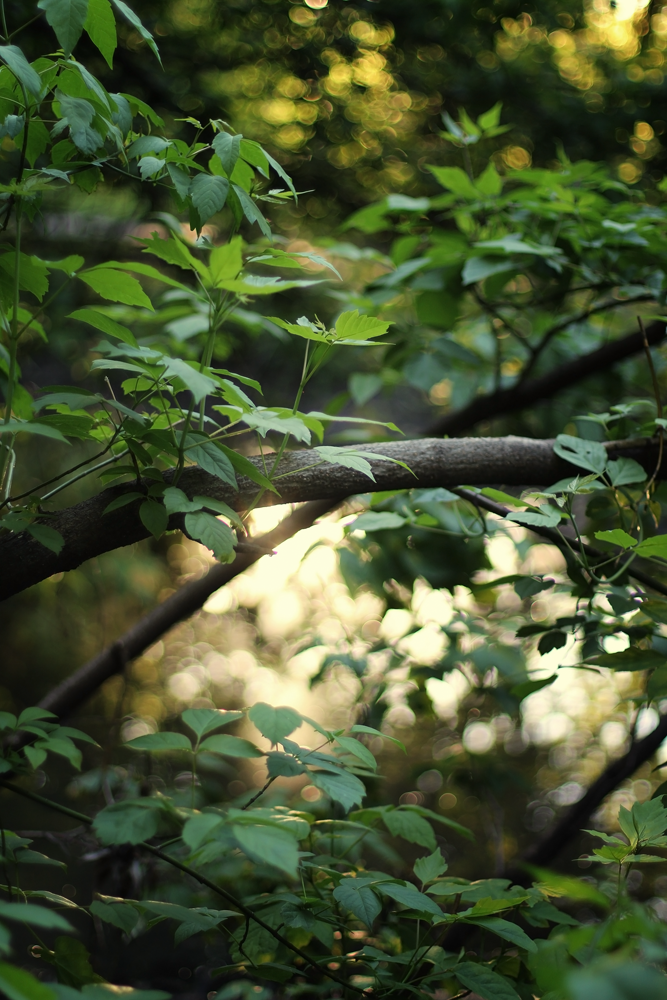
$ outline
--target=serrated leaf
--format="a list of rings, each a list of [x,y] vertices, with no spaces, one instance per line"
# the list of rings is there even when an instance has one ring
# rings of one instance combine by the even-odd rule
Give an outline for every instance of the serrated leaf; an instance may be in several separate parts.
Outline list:
[[[113,58],[117,45],[117,36],[115,20],[109,0],[88,0],[88,9],[86,19],[84,23],[84,29],[93,43],[98,49],[111,69],[112,68]]]
[[[183,734],[171,732],[159,732],[161,733],[148,734],[135,738],[123,744],[123,746],[132,749],[142,751],[147,751],[153,753],[158,752],[191,751],[192,747],[189,739]]]
[[[66,57],[70,56],[83,31],[88,14],[88,0],[39,0],[38,7],[45,12],[47,21],[53,29]]]
[[[333,800],[340,803],[347,813],[355,805],[361,805],[366,792],[363,782],[354,775],[347,772],[331,773],[323,771],[309,771],[311,783],[321,790]]]
[[[241,186],[237,184],[233,184],[233,189],[238,199],[244,214],[250,223],[257,223],[262,232],[268,239],[272,238],[271,229],[256,203]]]
[[[243,266],[243,259],[242,254],[243,242],[241,237],[236,236],[228,243],[215,248],[211,252],[209,260],[209,267],[214,283],[236,279]]]
[[[42,89],[42,84],[40,76],[29,63],[20,48],[15,45],[0,46],[0,58],[33,97],[39,97]]]
[[[140,19],[128,5],[121,0],[112,0],[113,4],[119,11],[138,32],[147,43],[160,63],[161,61],[158,49],[152,34],[146,29]]]
[[[634,671],[651,670],[665,665],[667,657],[655,649],[644,649],[632,646],[615,653],[608,653],[586,658],[586,662],[618,671]]]
[[[223,824],[223,817],[215,813],[200,813],[192,816],[186,821],[181,834],[182,839],[192,850],[196,850],[209,836],[212,832]]]
[[[442,917],[442,911],[436,902],[421,892],[413,885],[409,883],[403,885],[391,882],[384,882],[380,884],[379,889],[383,895],[388,896],[403,905],[419,911],[428,913],[433,916]]]
[[[145,239],[139,240],[144,246],[143,252],[150,253],[171,264],[185,270],[197,271],[204,276],[207,272],[206,266],[194,256],[181,240],[172,235],[166,239],[160,238],[157,232],[152,232],[150,240]]]
[[[333,891],[333,897],[341,903],[370,929],[375,919],[379,914],[382,908],[379,898],[369,886],[370,879],[355,879],[347,877],[342,879]]]
[[[139,918],[139,913],[133,906],[124,903],[112,904],[105,903],[95,899],[90,905],[89,909],[92,914],[105,922],[110,924],[119,928],[127,934],[130,934],[138,922]]]
[[[339,736],[335,738],[337,743],[346,751],[356,757],[367,767],[372,770],[377,770],[377,763],[372,753],[364,744],[350,736]]]
[[[183,722],[199,737],[231,723],[243,717],[243,712],[213,709],[202,708],[200,709],[187,709],[180,715]]]
[[[78,277],[106,300],[125,304],[143,307],[153,311],[153,306],[138,280],[125,272],[102,265],[79,273]]]
[[[286,830],[274,826],[250,825],[233,824],[232,831],[241,849],[253,860],[261,864],[270,864],[292,877],[296,877],[298,861],[298,843],[295,837]]]
[[[635,553],[646,558],[658,558],[667,559],[667,535],[661,535],[645,539],[637,544],[634,550]]]
[[[644,482],[647,477],[646,472],[638,462],[632,459],[622,457],[616,460],[608,462],[606,470],[611,482],[614,487]]]
[[[594,473],[600,474],[605,471],[607,464],[607,452],[602,443],[594,441],[589,441],[569,435],[562,434],[557,436],[554,448],[555,454],[574,465]]]
[[[382,818],[384,824],[392,836],[399,836],[408,841],[430,849],[433,852],[437,846],[434,832],[429,822],[420,815],[399,808],[383,813]]]
[[[75,311],[67,316],[88,324],[94,328],[106,334],[122,341],[134,347],[138,346],[133,333],[126,327],[118,323],[110,317],[90,308],[82,308]]]
[[[231,485],[234,489],[238,489],[236,478],[232,464],[230,450],[211,441],[204,437],[194,434],[188,434],[186,441],[186,455],[205,471]]]
[[[625,531],[621,529],[613,529],[609,530],[595,532],[595,538],[621,547],[623,549],[633,548],[637,543],[637,539],[634,538]]]
[[[360,724],[356,724],[351,727],[350,732],[355,733],[366,733],[370,735],[377,736],[394,744],[407,753],[405,746],[401,741],[396,738],[381,732],[371,727]]]
[[[335,332],[338,338],[344,340],[365,340],[384,335],[391,323],[381,321],[371,316],[360,314],[358,310],[344,312],[338,318],[335,325]]]
[[[202,224],[223,208],[227,199],[229,188],[229,179],[214,175],[201,173],[193,178],[190,187],[190,194],[193,204],[197,211]]]
[[[231,135],[225,132],[219,132],[214,138],[212,144],[213,149],[219,158],[226,173],[228,178],[230,178],[240,154],[241,135]]]
[[[217,387],[216,382],[210,377],[203,374],[183,360],[178,358],[170,359],[165,358],[166,363],[166,374],[180,379],[193,396],[196,405],[206,396],[212,393]]]
[[[441,854],[439,847],[433,853],[425,857],[417,859],[414,864],[413,870],[418,879],[424,884],[431,882],[447,871],[448,866]]]
[[[218,734],[206,738],[199,746],[200,750],[232,757],[245,758],[255,758],[263,756],[262,752],[249,741],[242,738],[227,734]]]
[[[169,516],[164,505],[156,500],[145,500],[141,505],[139,509],[139,515],[143,525],[156,539],[160,538],[167,528]]]
[[[288,707],[274,707],[265,703],[259,702],[252,706],[248,712],[248,718],[253,723],[263,736],[273,744],[280,742],[301,726],[303,717],[293,709]]]
[[[137,844],[154,836],[158,830],[162,808],[161,803],[149,798],[138,800],[127,800],[111,804],[98,812],[93,822],[93,830],[102,844]]]
[[[477,994],[484,1000],[520,1000],[519,995],[509,983],[502,976],[485,966],[471,962],[457,964],[452,971],[461,984],[472,992]]]
[[[305,773],[307,769],[295,756],[278,751],[272,751],[267,754],[267,762],[268,774],[270,778],[281,777],[293,777]]]
[[[186,513],[184,521],[185,528],[189,536],[200,542],[213,551],[216,558],[223,562],[229,562],[233,561],[236,538],[230,527],[213,515],[202,511]]]
[[[530,527],[534,526],[545,527],[554,527],[558,525],[563,515],[559,509],[547,505],[543,505],[538,512],[531,511],[519,512],[511,512],[506,515],[507,520]]]

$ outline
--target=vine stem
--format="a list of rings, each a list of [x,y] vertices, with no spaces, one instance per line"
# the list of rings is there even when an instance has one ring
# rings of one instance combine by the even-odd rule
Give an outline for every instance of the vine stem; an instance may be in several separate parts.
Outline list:
[[[157,857],[191,877],[217,894],[236,907],[245,918],[258,924],[277,941],[303,960],[309,967],[340,986],[361,996],[366,996],[365,991],[345,981],[327,969],[323,968],[303,950],[294,945],[278,931],[269,925],[231,893],[199,873],[194,869],[156,847],[145,842],[141,842],[137,846]],[[91,826],[93,818],[8,781],[0,779],[0,785],[15,793]]]

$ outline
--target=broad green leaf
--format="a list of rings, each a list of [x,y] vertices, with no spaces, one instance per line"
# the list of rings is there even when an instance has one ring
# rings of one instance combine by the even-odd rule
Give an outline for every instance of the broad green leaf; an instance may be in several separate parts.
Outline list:
[[[664,665],[667,661],[667,656],[653,649],[644,649],[632,646],[624,650],[614,653],[608,653],[586,658],[586,662],[618,671],[633,671],[650,670]]]
[[[58,555],[64,546],[64,539],[61,533],[45,524],[32,523],[27,529],[28,533],[44,546]]]
[[[0,919],[4,919],[23,922],[31,926],[67,931],[73,931],[71,924],[62,916],[58,913],[45,907],[28,903],[3,902],[0,905]]]
[[[243,242],[241,237],[236,236],[228,243],[215,248],[211,252],[209,260],[209,269],[214,282],[236,279],[243,266],[243,259],[242,254]]]
[[[88,0],[39,0],[37,7],[45,11],[47,21],[53,29],[66,57],[69,57],[81,35],[88,15]]]
[[[355,805],[361,805],[366,792],[364,784],[354,775],[348,772],[332,773],[321,771],[310,771],[309,775],[312,783],[334,801],[340,803],[347,813]]]
[[[635,553],[646,558],[657,558],[667,559],[667,535],[661,535],[645,539],[637,544],[634,550]]]
[[[40,96],[42,88],[41,78],[27,60],[21,49],[15,45],[0,46],[0,60],[5,63],[10,70],[30,94],[36,97]]]
[[[18,717],[17,724],[20,726],[30,722],[41,720],[56,720],[57,716],[51,712],[38,706],[30,706],[22,711]]]
[[[188,390],[192,393],[194,400],[197,404],[205,397],[217,389],[217,384],[213,379],[199,371],[183,360],[178,358],[172,359],[165,358],[167,375],[174,376],[180,379]]]
[[[390,530],[402,527],[409,522],[408,519],[392,511],[370,511],[362,514],[358,517],[348,526],[350,530],[363,530],[367,532]]]
[[[152,303],[144,291],[138,280],[127,273],[103,265],[81,272],[77,276],[103,298],[114,302],[143,307],[153,311]]]
[[[93,830],[102,844],[137,844],[154,836],[158,830],[162,808],[162,804],[154,799],[147,798],[138,800],[127,800],[114,803],[98,812],[93,822]]]
[[[292,755],[277,751],[270,751],[267,755],[267,763],[268,775],[272,778],[281,776],[286,777],[293,777],[306,772],[306,768],[297,758]]]
[[[559,897],[567,897],[571,899],[588,901],[609,910],[611,903],[608,897],[589,882],[570,876],[559,874],[543,868],[532,866],[527,866],[528,870],[537,881],[535,886],[550,896]],[[593,830],[594,836],[599,836],[598,832]]]
[[[171,732],[161,732],[137,737],[123,744],[123,746],[132,749],[142,751],[147,751],[151,753],[160,752],[191,751],[192,748],[190,740],[183,734]]]
[[[108,335],[120,340],[134,347],[138,346],[133,333],[126,327],[118,323],[110,317],[95,310],[90,308],[81,308],[68,315],[68,318],[77,319]]]
[[[558,525],[563,515],[559,509],[546,504],[537,511],[511,512],[506,515],[506,519],[529,527],[533,526],[546,527],[554,527]]]
[[[212,216],[224,207],[229,190],[229,182],[226,178],[208,174],[200,173],[191,181],[190,192],[193,204],[199,214],[202,225]]]
[[[263,756],[262,752],[249,741],[238,737],[227,734],[217,734],[206,738],[200,743],[199,750],[221,754],[226,756],[242,758],[255,758]]]
[[[104,515],[122,507],[138,499],[144,499],[144,494],[136,491],[133,491],[123,494],[112,501],[104,508],[103,515]]]
[[[356,724],[351,727],[350,732],[354,733],[358,732],[380,737],[381,738],[387,740],[402,749],[405,753],[407,752],[404,744],[396,738],[383,733],[378,730],[371,727],[360,724]]]
[[[334,898],[366,925],[370,929],[375,919],[380,913],[382,906],[378,897],[369,886],[371,879],[349,878],[342,879],[333,891]]]
[[[166,167],[166,163],[164,159],[149,155],[139,158],[138,165],[142,181],[145,181],[155,176]]]
[[[0,962],[0,989],[9,1000],[56,1000],[56,994],[50,986],[41,982],[28,972],[14,965],[4,962]]]
[[[241,135],[231,135],[225,132],[219,132],[214,138],[212,144],[213,149],[219,158],[228,178],[230,178],[240,154]]]
[[[56,98],[59,105],[61,114],[69,126],[71,139],[79,150],[86,155],[93,156],[103,143],[103,137],[92,125],[95,114],[95,108],[91,102],[82,98],[74,97],[64,94],[59,89],[56,93]]]
[[[359,314],[358,309],[354,311],[342,313],[336,321],[335,330],[337,337],[344,340],[365,340],[384,335],[391,324],[366,315]]]
[[[185,529],[189,536],[200,542],[212,550],[217,559],[225,563],[233,561],[236,538],[230,527],[213,515],[202,511],[186,513],[184,521]]]
[[[428,165],[428,169],[432,172],[437,181],[445,188],[458,196],[467,200],[478,200],[479,194],[474,184],[465,172],[459,167],[439,167]]]
[[[607,464],[607,452],[602,443],[594,441],[590,441],[565,434],[557,435],[554,451],[557,455],[574,465],[594,473],[600,474],[604,472]]]
[[[445,860],[443,859],[439,847],[435,852],[425,857],[417,859],[413,867],[413,871],[422,884],[428,883],[436,879],[446,871],[448,866]]]
[[[158,49],[152,34],[145,28],[140,19],[128,5],[121,0],[112,0],[113,4],[119,11],[138,32],[147,43],[160,63],[161,61]]]
[[[248,718],[253,723],[263,736],[273,744],[280,742],[301,726],[303,717],[293,709],[288,707],[274,707],[265,703],[259,702],[252,706],[248,712]]]
[[[632,484],[644,482],[647,477],[646,472],[640,464],[632,459],[622,457],[616,460],[608,462],[606,471],[613,486],[618,487],[622,485]]]
[[[66,438],[55,428],[35,421],[27,422],[20,422],[16,420],[11,420],[1,425],[1,430],[3,434],[9,434],[26,433],[46,437],[58,441],[62,443],[69,444]]]
[[[612,530],[599,531],[595,533],[595,538],[599,540],[607,542],[611,544],[619,546],[623,549],[628,549],[634,547],[637,543],[637,539],[634,538],[625,531],[621,529],[610,529]]]
[[[508,506],[513,507],[519,507],[526,506],[526,504],[522,499],[515,497],[500,490],[490,487],[486,487],[479,491],[482,495]]]
[[[112,68],[113,58],[117,45],[117,35],[114,15],[109,0],[88,0],[88,9],[84,27],[91,40],[101,53],[108,65]]]
[[[256,203],[244,189],[237,184],[233,184],[233,189],[241,205],[244,214],[250,223],[257,223],[264,236],[271,240],[272,236],[270,227]]]
[[[91,914],[110,924],[119,928],[127,934],[130,934],[137,925],[139,918],[139,913],[133,906],[123,903],[108,904],[95,899],[89,906]]]
[[[246,457],[221,444],[219,447],[228,458],[230,463],[240,474],[245,476],[262,488],[278,494],[278,491],[271,481]]]
[[[358,740],[350,736],[339,736],[335,738],[337,743],[341,746],[341,748],[359,759],[365,766],[372,770],[377,770],[377,763],[374,756],[368,748]]]
[[[436,902],[418,890],[414,885],[407,883],[403,885],[391,882],[383,882],[378,886],[381,893],[412,909],[428,913],[434,916],[441,917],[442,911]]]
[[[208,839],[213,830],[221,826],[224,821],[222,816],[216,813],[210,813],[199,813],[192,816],[186,821],[181,834],[182,839],[192,850],[196,850],[204,841]]]
[[[161,537],[168,527],[168,514],[164,505],[156,500],[149,499],[144,501],[139,508],[139,515],[143,525],[156,539]]]
[[[48,274],[49,270],[49,265],[37,256],[20,253],[19,260],[19,280],[21,289],[32,293],[41,301],[48,290],[49,284]],[[0,268],[9,275],[13,283],[16,264],[16,254],[13,250],[0,254]]]
[[[227,711],[215,709],[202,708],[200,709],[187,709],[180,715],[183,721],[195,734],[199,738],[203,735],[229,724],[243,717],[243,713],[236,711]]]
[[[464,962],[454,966],[453,973],[461,984],[472,992],[477,994],[484,1000],[520,1000],[518,994],[505,978],[483,965],[471,962]]]
[[[229,449],[219,445],[203,436],[191,433],[186,438],[186,456],[207,472],[213,475],[237,489],[238,487]]]
[[[392,836],[399,836],[408,841],[428,848],[433,852],[436,848],[436,841],[434,832],[429,822],[418,814],[400,809],[395,809],[382,814],[382,820]]]
[[[186,270],[196,271],[205,276],[209,273],[205,265],[194,256],[183,242],[173,235],[166,239],[160,238],[157,232],[153,232],[150,240],[144,239],[138,241],[144,245],[144,252],[150,253],[171,264]]]
[[[178,488],[174,487],[168,487],[164,492],[162,499],[168,514],[191,512],[201,510],[202,504],[194,500],[189,500],[186,494]]]
[[[589,965],[575,967],[567,974],[567,996],[573,1000],[633,1000],[663,1000],[665,993],[665,977],[663,972],[652,966],[636,961],[623,960],[620,956],[610,956],[607,962],[602,961]],[[549,1000],[548,994],[542,994]]]
[[[290,876],[295,878],[297,873],[298,857],[298,843],[295,837],[289,832],[275,826],[249,825],[233,824],[232,831],[241,849],[254,861],[261,864],[269,864],[283,871]]]

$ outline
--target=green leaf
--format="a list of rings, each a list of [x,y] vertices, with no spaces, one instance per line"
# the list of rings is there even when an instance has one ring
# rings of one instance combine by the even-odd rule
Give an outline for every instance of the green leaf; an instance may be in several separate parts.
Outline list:
[[[380,900],[369,886],[370,879],[351,878],[347,877],[342,879],[333,891],[334,898],[366,925],[370,929],[375,919],[379,914],[382,908]]]
[[[138,32],[147,43],[160,63],[161,61],[158,49],[152,34],[145,28],[140,19],[123,0],[113,0],[113,4],[118,10]]]
[[[224,821],[222,816],[216,813],[199,813],[191,816],[186,822],[181,833],[182,840],[192,849],[196,850],[204,841],[208,839],[213,830],[221,826]]]
[[[41,982],[28,972],[23,969],[5,962],[0,962],[0,989],[9,1000],[56,1000],[56,993],[47,985]]]
[[[2,432],[11,434],[22,433],[26,433],[46,437],[66,444],[70,444],[66,439],[57,429],[36,421],[26,422],[20,422],[16,420],[11,420],[2,425]]]
[[[139,515],[142,523],[147,529],[156,539],[160,538],[167,528],[169,516],[164,505],[156,500],[145,500],[141,505],[139,509]]]
[[[614,487],[644,482],[647,477],[646,472],[640,464],[632,459],[624,458],[620,458],[616,460],[608,462],[606,470],[611,482]]]
[[[245,216],[250,223],[257,223],[262,232],[268,239],[272,239],[272,235],[270,227],[256,203],[242,187],[234,183],[233,188]]]
[[[335,738],[337,743],[346,751],[356,757],[367,767],[372,770],[377,770],[377,762],[371,751],[358,740],[350,736],[339,736]]]
[[[29,534],[47,548],[58,555],[64,546],[64,539],[61,533],[47,525],[34,523],[28,526],[27,530]]]
[[[477,200],[480,196],[473,183],[465,172],[459,167],[439,167],[428,165],[427,169],[431,171],[439,184],[459,197],[468,200]]]
[[[216,558],[225,563],[233,561],[236,538],[230,527],[213,515],[202,511],[186,513],[184,521],[185,529],[189,536],[200,542],[213,551]]]
[[[127,273],[104,265],[96,267],[79,273],[78,277],[88,285],[104,299],[125,304],[143,307],[153,311],[152,303],[144,291],[138,280]]]
[[[18,903],[0,902],[0,918],[23,922],[31,926],[68,931],[74,930],[70,923],[58,913],[45,907],[28,903]]]
[[[112,501],[106,506],[103,512],[103,515],[109,513],[126,505],[138,499],[144,499],[144,494],[132,490],[131,492],[123,494]]]
[[[288,831],[275,826],[249,825],[233,824],[232,831],[241,849],[254,861],[261,864],[270,864],[294,878],[296,877],[298,861],[298,843],[295,837]]]
[[[667,535],[662,535],[645,539],[636,545],[634,552],[646,558],[658,558],[667,559]]]
[[[186,455],[205,471],[231,485],[234,489],[238,489],[231,456],[236,454],[201,435],[191,433],[186,438]]]
[[[63,49],[66,57],[70,56],[83,31],[88,15],[88,0],[39,0],[37,7],[45,11],[47,21],[53,29],[60,45]]]
[[[608,897],[589,882],[570,876],[564,875],[539,867],[527,865],[528,870],[537,881],[535,887],[551,896],[560,897],[567,897],[571,899],[587,901],[599,906],[606,910],[610,908],[611,903]],[[599,836],[598,831],[592,831],[594,835]]]
[[[219,158],[228,178],[230,178],[240,154],[240,145],[243,137],[239,134],[233,136],[225,132],[219,132],[214,138],[212,144],[213,149]]]
[[[0,46],[0,58],[29,93],[38,98],[42,90],[42,84],[40,76],[29,63],[20,48],[15,45]]]
[[[509,983],[501,976],[487,967],[473,962],[465,962],[457,965],[453,970],[454,975],[464,987],[477,994],[484,1000],[520,1000],[519,995]]]
[[[381,321],[373,317],[359,314],[358,310],[350,312],[345,312],[340,315],[335,324],[335,332],[338,338],[344,340],[361,340],[366,341],[372,338],[384,335],[391,323]]]
[[[170,359],[164,358],[167,363],[166,370],[167,375],[177,377],[192,394],[196,405],[205,397],[217,389],[217,383],[210,377],[203,374],[185,361],[178,358]]]
[[[390,882],[382,882],[379,887],[381,893],[412,909],[428,913],[433,916],[442,917],[442,911],[436,902],[421,892],[411,883],[401,884]]]
[[[89,909],[92,914],[105,922],[110,924],[119,928],[127,934],[131,933],[137,925],[139,918],[139,912],[132,906],[125,903],[116,903],[112,905],[95,899],[90,905]]]
[[[236,236],[228,243],[215,248],[211,252],[209,260],[209,267],[214,283],[236,279],[243,266],[243,259],[242,254],[243,242],[241,237]]]
[[[603,654],[586,658],[586,662],[618,671],[635,671],[650,670],[664,665],[667,661],[667,657],[656,650],[650,649],[643,649],[636,647],[630,647],[615,653]]]
[[[192,751],[191,741],[183,734],[171,732],[159,732],[161,733],[149,734],[137,737],[123,744],[123,746],[131,749],[153,753],[159,752]]]
[[[183,242],[173,235],[166,239],[161,239],[157,232],[153,232],[150,240],[143,239],[138,241],[144,245],[144,252],[150,253],[171,264],[186,270],[196,271],[205,276],[209,273],[207,267],[193,255]]]
[[[228,458],[231,464],[240,474],[245,476],[262,488],[270,491],[277,495],[278,491],[271,481],[246,457],[221,444],[219,447]]]
[[[19,257],[19,274],[20,288],[33,294],[41,301],[48,290],[49,284],[48,274],[49,270],[49,265],[38,257],[22,253]],[[0,255],[0,267],[14,279],[14,275],[16,267],[16,254],[13,250]]]
[[[619,546],[623,549],[628,549],[634,547],[637,543],[637,539],[634,538],[625,531],[621,529],[612,529],[608,530],[595,532],[595,538],[602,541]]]
[[[574,465],[594,473],[600,474],[604,472],[607,464],[607,452],[602,443],[594,441],[590,441],[565,434],[557,435],[554,450],[555,454]]]
[[[113,56],[117,46],[117,35],[114,15],[109,0],[88,0],[88,9],[84,27],[90,39],[100,52],[111,69],[112,68]]]
[[[436,841],[434,832],[429,822],[418,814],[398,808],[384,813],[381,818],[392,836],[399,836],[408,841],[428,848],[433,852],[436,848]]]
[[[425,857],[417,859],[413,867],[413,871],[422,884],[428,883],[434,880],[447,871],[448,866],[441,854],[439,847],[433,853]]]
[[[226,178],[208,174],[200,173],[191,181],[190,192],[193,204],[197,211],[202,224],[224,207],[229,190],[229,182]]]
[[[95,108],[91,102],[82,98],[69,96],[58,90],[55,95],[62,115],[69,126],[71,139],[79,150],[86,155],[93,156],[104,141],[102,135],[92,127],[92,122],[95,116]]]
[[[118,323],[110,317],[90,308],[81,308],[68,315],[68,318],[77,319],[108,335],[120,340],[134,347],[138,346],[133,333],[126,327]]]
[[[490,916],[474,919],[466,918],[466,923],[472,923],[481,928],[490,931],[500,937],[511,942],[524,950],[531,952],[537,952],[537,946],[521,927],[514,923],[503,919],[499,917]]]
[[[113,803],[98,812],[93,822],[93,830],[102,844],[137,844],[154,836],[158,830],[162,805],[154,799],[147,798],[139,800],[127,800]]]
[[[506,519],[516,523],[528,526],[554,527],[558,525],[563,515],[559,509],[546,504],[540,508],[539,512],[530,511],[522,512],[511,512],[506,515]]]
[[[274,707],[265,703],[259,702],[252,706],[248,712],[248,717],[265,738],[273,744],[280,742],[301,726],[303,717],[293,709],[288,707]]]
[[[268,774],[270,778],[281,777],[293,777],[305,773],[307,769],[297,758],[292,755],[277,751],[272,751],[267,754],[267,762]]]
[[[227,756],[241,758],[255,758],[263,756],[262,752],[249,741],[229,734],[218,734],[205,738],[198,748],[202,751],[221,754]]]
[[[347,813],[355,805],[361,805],[366,792],[364,784],[354,775],[348,772],[332,773],[321,771],[309,771],[311,782],[333,800],[340,803]]]
[[[402,527],[409,522],[408,519],[395,512],[389,511],[369,511],[362,514],[347,526],[350,531],[357,530],[362,530],[369,532],[389,530],[393,530]]]
[[[243,717],[243,713],[238,711],[227,711],[215,709],[202,708],[200,709],[187,709],[180,715],[183,722],[195,733],[198,738],[207,733],[226,725]]]
[[[353,733],[364,733],[382,738],[394,744],[407,753],[405,746],[401,741],[394,737],[390,736],[371,727],[360,724],[356,724],[351,727],[350,732]]]

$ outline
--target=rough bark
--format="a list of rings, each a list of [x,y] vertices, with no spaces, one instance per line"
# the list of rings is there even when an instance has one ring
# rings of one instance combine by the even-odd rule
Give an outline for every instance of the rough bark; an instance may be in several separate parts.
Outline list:
[[[424,439],[375,444],[359,448],[408,463],[411,472],[391,461],[371,459],[374,481],[361,472],[341,466],[322,465],[313,451],[296,451],[285,455],[277,470],[280,495],[264,492],[260,505],[321,500],[337,501],[353,494],[420,487],[498,484],[508,486],[548,485],[576,470],[553,453],[553,441],[510,436],[502,438]],[[104,510],[115,497],[135,488],[134,484],[108,489],[49,518],[48,524],[62,534],[65,545],[57,555],[24,532],[0,539],[0,600],[5,599],[57,573],[74,569],[88,559],[148,537],[149,533],[138,518],[137,501],[105,515]],[[257,494],[257,486],[240,476],[238,491],[196,466],[185,470],[178,485],[190,497],[198,494],[220,499],[239,511],[246,510]],[[657,457],[654,443],[643,440],[609,448],[614,453],[636,458],[652,472]],[[172,516],[169,529],[182,527],[181,516]],[[170,482],[171,473],[166,473],[164,481]],[[261,459],[252,460],[260,468]]]

